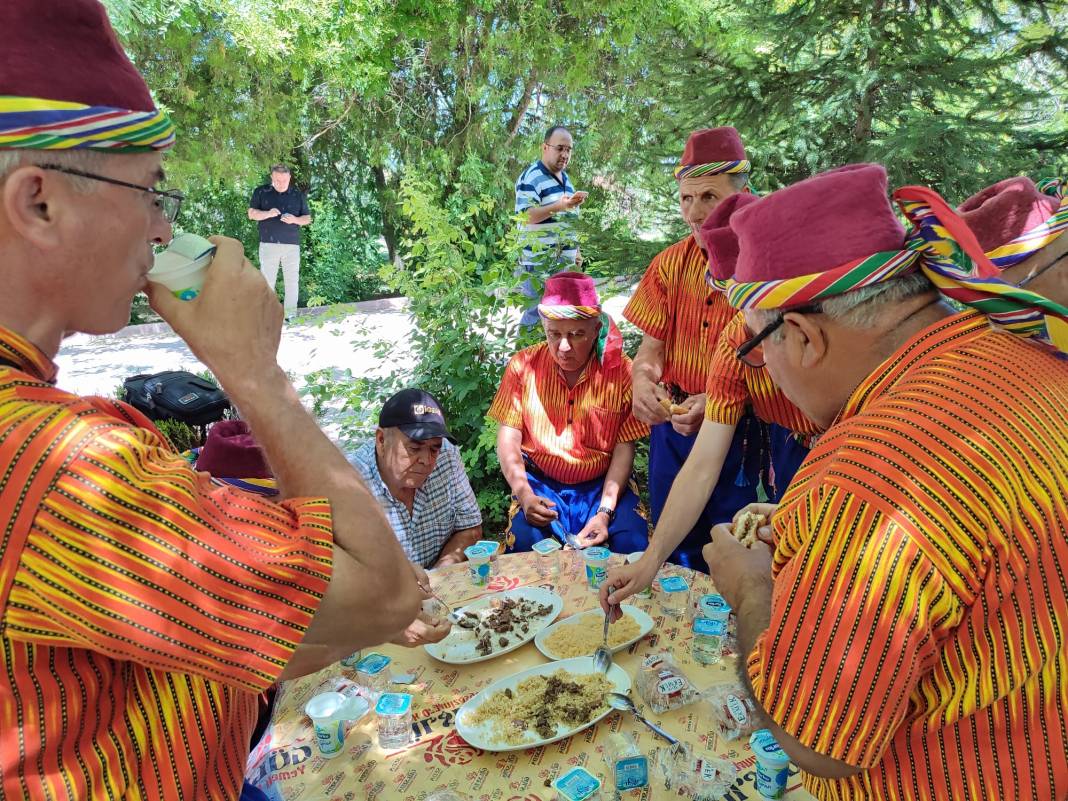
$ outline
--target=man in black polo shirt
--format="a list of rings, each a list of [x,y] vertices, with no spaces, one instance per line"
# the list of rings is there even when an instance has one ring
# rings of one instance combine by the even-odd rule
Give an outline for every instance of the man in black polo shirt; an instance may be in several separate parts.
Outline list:
[[[253,192],[248,211],[249,219],[258,221],[260,246],[259,251],[260,269],[268,284],[274,289],[279,266],[282,266],[284,283],[284,307],[287,320],[296,311],[298,297],[300,254],[300,228],[312,222],[305,194],[291,185],[291,172],[285,164],[276,164],[271,169],[270,183],[259,186]]]

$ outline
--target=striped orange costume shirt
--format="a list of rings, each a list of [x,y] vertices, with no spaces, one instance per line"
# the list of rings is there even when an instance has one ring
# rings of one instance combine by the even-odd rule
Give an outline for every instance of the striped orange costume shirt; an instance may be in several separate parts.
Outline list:
[[[858,776],[837,780],[805,776],[805,786],[819,799],[1068,799],[1068,363],[1010,334],[995,332],[981,315],[968,313],[950,317],[916,335],[855,390],[835,425],[822,437],[792,482],[772,522],[777,532],[771,624],[749,657],[748,670],[758,699],[776,722],[813,750],[864,769]]]
[[[499,423],[522,431],[521,450],[547,477],[566,484],[575,484],[601,477],[607,472],[615,445],[639,439],[648,434],[648,427],[632,416],[631,360],[624,354],[619,366],[605,371],[594,354],[576,385],[569,389],[546,343],[542,342],[514,354],[505,370],[501,384],[487,415]]]
[[[670,246],[654,257],[622,315],[645,334],[663,342],[665,355],[661,381],[666,385],[675,384],[689,396],[705,392],[710,361],[718,337],[735,313],[722,293],[708,286],[706,279],[707,261],[705,253],[692,235]]]
[[[239,795],[260,693],[276,681],[305,632],[326,589],[332,569],[331,511],[326,499],[295,499],[278,504],[211,482],[206,474],[194,472],[142,415],[126,405],[100,398],[81,398],[53,387],[55,366],[29,342],[0,327],[0,359],[18,367],[0,366],[0,634],[0,799],[229,799]]]
[[[765,367],[753,367],[736,358],[736,350],[752,335],[747,329],[743,313],[739,312],[730,321],[717,341],[710,363],[706,391],[705,420],[732,426],[739,424],[748,406],[763,421],[781,426],[797,434],[814,435],[819,433],[819,428],[792,403],[773,382]]]

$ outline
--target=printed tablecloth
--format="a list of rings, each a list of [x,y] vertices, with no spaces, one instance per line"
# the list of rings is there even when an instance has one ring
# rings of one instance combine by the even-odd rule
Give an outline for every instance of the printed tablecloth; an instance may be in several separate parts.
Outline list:
[[[467,744],[454,729],[455,711],[471,696],[498,679],[548,661],[531,642],[512,652],[484,662],[467,665],[444,664],[431,658],[423,648],[409,649],[388,645],[372,649],[392,657],[392,672],[415,675],[412,685],[392,690],[413,693],[413,742],[402,750],[384,751],[378,747],[375,715],[372,710],[347,733],[343,754],[328,760],[319,756],[311,723],[304,713],[304,705],[315,693],[352,687],[356,674],[339,664],[281,686],[271,726],[249,760],[249,779],[275,799],[283,801],[421,801],[433,791],[450,787],[480,801],[552,801],[555,792],[547,784],[574,766],[583,766],[609,784],[609,774],[602,755],[605,740],[610,732],[628,731],[650,759],[651,786],[623,794],[625,801],[649,801],[679,797],[656,781],[651,756],[663,743],[632,717],[615,712],[596,725],[568,739],[522,752],[488,753]],[[537,574],[534,554],[502,555],[497,573],[483,592],[471,585],[465,564],[430,572],[434,592],[455,608],[484,594],[525,586],[544,586],[564,597],[562,618],[597,606],[596,594],[587,587],[582,562],[575,552],[564,551],[560,576],[542,580]],[[615,655],[614,660],[635,679],[641,660],[651,653],[668,650],[698,689],[735,680],[735,660],[732,655],[716,666],[703,666],[692,660],[690,619],[664,615],[658,592],[649,600],[634,598],[627,601],[646,610],[655,620],[652,632],[629,648]],[[738,780],[724,798],[734,801],[761,798],[754,786],[754,757],[745,739],[723,742],[715,730],[708,704],[699,702],[657,716],[641,702],[635,686],[632,695],[648,718],[699,750],[730,759],[738,768]],[[692,598],[714,591],[709,576],[669,565],[664,570],[687,578]],[[801,786],[794,767],[786,794],[791,801],[806,801],[812,798]]]

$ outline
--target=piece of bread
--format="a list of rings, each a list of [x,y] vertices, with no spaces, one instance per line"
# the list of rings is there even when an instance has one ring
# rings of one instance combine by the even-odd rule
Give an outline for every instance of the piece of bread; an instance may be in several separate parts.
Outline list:
[[[685,414],[691,410],[689,408],[681,405],[675,404],[670,404],[670,411],[672,415],[676,415]]]
[[[670,414],[672,411],[673,404],[669,398],[662,398],[659,402],[662,407]]]
[[[742,544],[751,547],[758,542],[757,531],[765,522],[765,516],[746,511],[742,513],[738,518],[733,527],[733,534]]]

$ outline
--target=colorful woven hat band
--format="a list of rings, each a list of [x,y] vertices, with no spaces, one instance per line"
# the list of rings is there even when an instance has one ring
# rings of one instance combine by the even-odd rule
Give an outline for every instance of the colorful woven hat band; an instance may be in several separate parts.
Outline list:
[[[539,304],[537,308],[540,316],[546,319],[555,320],[580,319],[587,319],[598,318],[602,312],[600,306],[554,305]]]
[[[1068,353],[1068,309],[1038,294],[1016,287],[997,278],[999,272],[981,250],[973,233],[936,192],[924,187],[909,186],[896,190],[892,196],[913,225],[902,250],[879,252],[823,272],[772,281],[727,282],[727,297],[732,306],[741,309],[791,309],[879,283],[921,269],[941,294],[961,304],[977,309],[990,318],[992,323],[1014,334],[1040,340]]]
[[[701,164],[679,164],[674,170],[674,178],[678,179],[725,174],[738,174],[749,173],[751,169],[750,160],[737,160],[735,161],[720,161]]]
[[[1005,269],[1026,260],[1053,241],[1068,229],[1068,182],[1060,178],[1051,178],[1035,182],[1039,191],[1060,201],[1060,206],[1049,219],[1006,243],[986,253],[987,257],[1000,269]]]
[[[27,97],[0,96],[0,149],[95,149],[131,152],[146,152],[168,148],[175,142],[175,129],[169,118],[160,110],[138,111]]]

